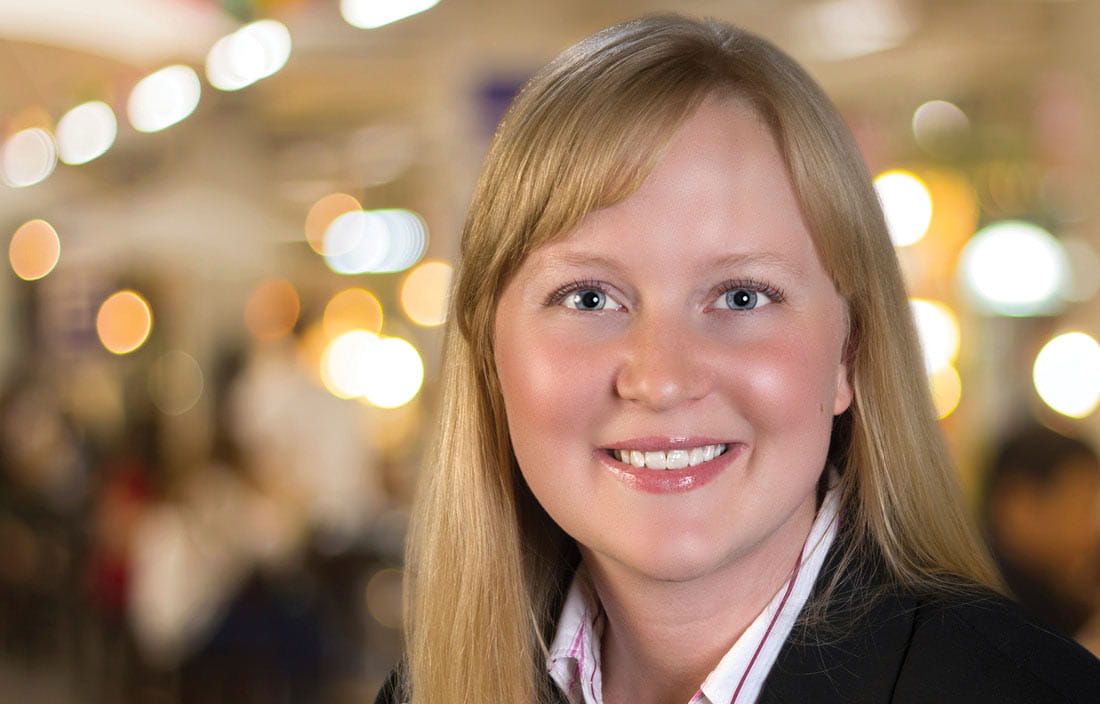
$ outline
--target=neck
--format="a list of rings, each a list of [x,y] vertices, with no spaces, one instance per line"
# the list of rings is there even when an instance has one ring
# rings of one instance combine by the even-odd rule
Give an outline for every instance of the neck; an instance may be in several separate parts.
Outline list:
[[[688,702],[708,675],[768,603],[790,578],[814,518],[812,511],[797,516],[764,544],[702,576],[682,581],[654,579],[638,573],[618,563],[582,549],[583,557],[607,619],[600,652],[605,704],[625,702],[651,704]]]

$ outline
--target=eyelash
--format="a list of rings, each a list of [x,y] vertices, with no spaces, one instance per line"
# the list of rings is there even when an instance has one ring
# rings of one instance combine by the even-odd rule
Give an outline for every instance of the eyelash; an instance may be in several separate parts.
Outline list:
[[[766,295],[773,303],[780,303],[784,301],[785,297],[782,291],[776,287],[758,280],[750,278],[725,281],[713,289],[711,298],[716,299],[734,290],[746,290]],[[596,290],[607,294],[607,286],[602,282],[594,280],[574,280],[558,288],[548,296],[545,302],[545,306],[555,306],[559,304],[569,295],[584,290]]]
[[[560,287],[550,294],[545,303],[546,306],[555,306],[561,303],[568,295],[584,290],[596,290],[606,294],[607,285],[603,283],[595,280],[575,280]]]
[[[714,289],[713,299],[723,296],[732,291],[741,290],[752,291],[756,293],[765,295],[773,303],[781,303],[785,300],[785,296],[781,290],[774,286],[755,279],[743,279],[731,280],[724,282]]]

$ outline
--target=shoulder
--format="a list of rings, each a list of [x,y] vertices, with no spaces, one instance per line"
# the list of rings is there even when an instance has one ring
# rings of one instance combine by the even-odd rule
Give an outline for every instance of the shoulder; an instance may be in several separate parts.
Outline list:
[[[404,660],[391,670],[376,697],[375,704],[403,704],[407,699],[404,683]]]
[[[947,594],[915,599],[912,630],[896,684],[897,701],[942,701],[948,694],[953,700],[972,702],[1100,702],[1100,661],[1067,636],[1034,620],[1009,600],[983,588],[970,587]]]

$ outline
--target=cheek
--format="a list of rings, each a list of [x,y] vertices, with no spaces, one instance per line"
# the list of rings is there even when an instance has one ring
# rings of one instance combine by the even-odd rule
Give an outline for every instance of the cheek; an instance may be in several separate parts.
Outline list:
[[[825,342],[808,344],[807,337],[791,335],[771,339],[746,351],[741,364],[733,363],[743,370],[737,382],[752,397],[745,402],[758,413],[757,421],[771,426],[795,430],[808,424],[831,427],[835,402],[837,397],[837,380],[840,369],[839,355],[821,354],[830,348]]]
[[[531,449],[539,447],[554,448],[563,438],[576,436],[577,428],[586,426],[590,420],[584,413],[593,408],[601,391],[606,390],[605,373],[599,366],[592,346],[575,346],[563,341],[562,336],[548,335],[543,331],[524,334],[498,328],[502,335],[498,336],[496,362],[514,447],[521,462]]]

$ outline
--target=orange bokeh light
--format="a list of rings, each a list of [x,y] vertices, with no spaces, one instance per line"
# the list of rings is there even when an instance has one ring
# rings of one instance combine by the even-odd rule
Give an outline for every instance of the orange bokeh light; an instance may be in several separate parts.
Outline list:
[[[111,295],[101,306],[96,317],[96,329],[101,342],[106,349],[116,354],[124,354],[132,352],[137,349],[146,341],[152,330],[152,311],[147,301],[138,293],[128,290],[124,290]]]
[[[28,222],[17,229],[11,240],[9,248],[9,261],[14,272],[22,279],[29,281],[43,278],[55,268],[60,258],[60,240],[54,228],[44,220],[36,219]]]
[[[246,327],[251,335],[258,340],[264,342],[274,341],[290,334],[297,322],[300,311],[300,301],[298,293],[293,284],[284,279],[274,279],[263,282],[254,289],[245,306],[244,319]]]
[[[369,291],[359,288],[350,288],[337,293],[326,306],[323,317],[324,332],[328,339],[334,339],[352,330],[366,330],[373,333],[381,333],[383,321],[383,309],[378,299]]]

